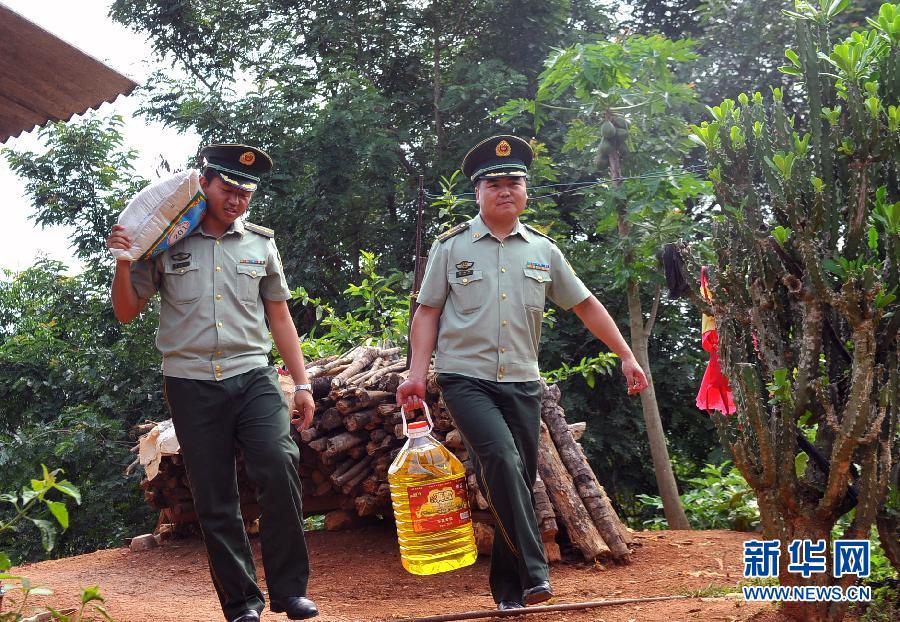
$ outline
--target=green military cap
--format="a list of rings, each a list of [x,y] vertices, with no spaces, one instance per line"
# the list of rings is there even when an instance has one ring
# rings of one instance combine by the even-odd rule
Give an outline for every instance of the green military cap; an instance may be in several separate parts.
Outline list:
[[[225,183],[251,192],[256,190],[262,175],[270,171],[273,165],[271,157],[263,151],[257,148],[241,144],[214,144],[204,147],[199,155],[206,160],[205,167],[216,170]]]
[[[522,177],[527,176],[527,171],[533,159],[533,150],[528,142],[518,137],[510,135],[497,135],[481,141],[470,150],[462,160],[462,173],[474,182],[483,177],[500,177],[507,176]]]

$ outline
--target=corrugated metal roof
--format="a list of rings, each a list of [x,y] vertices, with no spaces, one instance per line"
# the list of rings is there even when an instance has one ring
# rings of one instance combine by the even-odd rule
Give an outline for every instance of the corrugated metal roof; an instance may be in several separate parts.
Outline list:
[[[31,22],[0,3],[0,143],[49,121],[65,120],[116,99],[117,95],[130,93],[138,84]]]

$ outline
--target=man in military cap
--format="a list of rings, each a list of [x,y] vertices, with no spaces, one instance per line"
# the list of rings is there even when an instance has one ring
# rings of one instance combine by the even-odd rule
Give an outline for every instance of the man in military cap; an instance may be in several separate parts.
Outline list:
[[[646,377],[606,309],[578,278],[553,240],[518,219],[527,203],[526,178],[534,154],[528,142],[512,135],[490,137],[472,148],[462,162],[462,172],[474,182],[479,215],[438,237],[431,249],[411,330],[412,361],[409,378],[397,389],[397,403],[417,409],[425,395],[426,380],[432,352],[436,350],[434,365],[443,398],[472,456],[479,484],[496,522],[490,574],[491,593],[500,610],[513,609],[545,601],[553,596],[542,542],[533,507],[532,491],[537,471],[541,393],[537,357],[545,300],[547,296],[563,309],[573,309],[587,328],[620,357],[629,395],[647,388]]]
[[[273,162],[265,152],[245,145],[221,144],[207,146],[200,152],[205,161],[200,181],[208,206],[199,228],[153,259],[139,262],[117,261],[111,299],[117,319],[125,324],[135,318],[157,291],[161,300],[157,346],[163,354],[164,391],[190,480],[194,504],[206,545],[212,579],[225,616],[231,622],[257,622],[266,602],[256,580],[256,571],[240,510],[235,468],[235,448],[242,451],[247,473],[257,487],[261,510],[260,537],[271,611],[284,612],[294,621],[318,615],[316,605],[306,597],[309,565],[302,525],[301,490],[298,474],[299,450],[289,435],[290,419],[274,368],[267,361],[273,340],[297,385],[293,401],[301,429],[310,424],[315,408],[296,329],[286,304],[290,295],[272,230],[240,220],[263,174],[270,170]],[[110,248],[128,249],[132,243],[122,226],[115,225],[107,241]]]

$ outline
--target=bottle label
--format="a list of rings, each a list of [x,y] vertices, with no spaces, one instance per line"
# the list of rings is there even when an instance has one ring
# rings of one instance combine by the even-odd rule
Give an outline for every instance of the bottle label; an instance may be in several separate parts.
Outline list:
[[[414,532],[419,533],[435,532],[458,527],[470,521],[470,517],[465,478],[461,476],[452,480],[407,487],[410,512]]]

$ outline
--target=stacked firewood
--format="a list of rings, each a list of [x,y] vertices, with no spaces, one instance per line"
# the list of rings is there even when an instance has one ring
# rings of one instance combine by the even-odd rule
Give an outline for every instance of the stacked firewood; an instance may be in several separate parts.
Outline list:
[[[405,441],[402,412],[395,399],[395,391],[408,373],[398,348],[359,347],[343,355],[311,362],[307,367],[317,408],[312,426],[291,433],[301,450],[299,472],[304,492],[304,510],[308,513],[324,513],[326,528],[334,529],[351,526],[368,517],[391,514],[391,502],[386,472]],[[539,464],[539,479],[535,488],[535,507],[549,560],[561,559],[557,536],[561,528],[586,559],[611,558],[622,561],[628,559],[630,538],[590,468],[577,442],[585,424],[567,424],[559,404],[559,389],[545,386],[542,404],[543,432]],[[433,419],[433,436],[454,452],[466,467],[469,496],[480,551],[489,552],[493,531],[493,516],[477,485],[472,462],[433,381],[428,383],[426,399]],[[195,521],[189,490],[179,456],[168,456],[162,460],[158,477],[142,483],[147,501],[164,511],[160,521]],[[259,515],[253,488],[238,464],[244,520],[252,521]],[[292,403],[294,381],[284,374],[279,378],[288,403]],[[408,422],[424,419],[423,413],[415,410]]]

